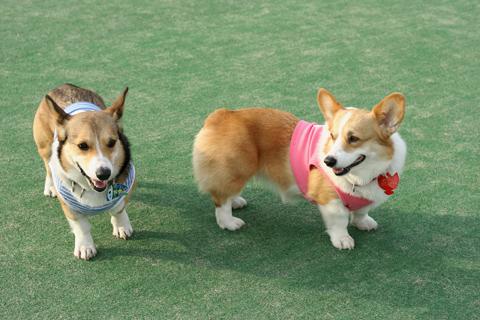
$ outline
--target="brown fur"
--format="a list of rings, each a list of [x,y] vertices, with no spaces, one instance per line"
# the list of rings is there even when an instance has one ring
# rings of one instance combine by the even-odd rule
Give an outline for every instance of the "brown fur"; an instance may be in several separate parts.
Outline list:
[[[326,205],[333,200],[340,198],[338,194],[327,179],[325,177],[323,173],[318,169],[314,167],[309,173],[308,184],[308,196],[314,200],[318,203],[322,205]]]
[[[42,100],[35,116],[33,125],[34,139],[36,143],[39,154],[44,161],[47,175],[47,178],[51,177],[51,171],[48,164],[51,156],[51,144],[52,146],[57,121],[61,121],[61,119],[57,119],[51,111],[45,96]],[[106,109],[103,100],[99,95],[92,91],[80,88],[70,84],[64,84],[49,92],[48,96],[52,98],[62,110],[71,104],[81,101],[85,101],[93,103],[100,107],[102,109]],[[63,139],[65,134],[62,129],[57,132],[59,135],[59,140]],[[66,163],[61,159],[62,164]],[[70,169],[68,166],[64,169]]]
[[[288,157],[289,144],[291,136],[299,119],[291,114],[280,110],[260,108],[251,108],[234,111],[223,109],[217,110],[206,119],[204,127],[197,136],[194,149],[194,166],[200,190],[211,194],[212,200],[217,208],[222,206],[229,197],[239,194],[247,182],[256,174],[264,176],[276,184],[281,190],[285,190],[295,182],[289,166]]]
[[[299,119],[290,113],[274,109],[248,108],[234,111],[223,109],[217,110],[206,119],[204,127],[196,137],[193,164],[200,190],[210,194],[216,207],[221,207],[228,198],[240,194],[247,181],[257,174],[265,176],[277,185],[283,192],[295,182],[290,170],[288,156],[291,136]],[[343,140],[342,147],[348,152],[365,144],[387,146],[381,150],[387,160],[392,158],[394,150],[389,135],[397,130],[391,130],[392,124],[386,130],[383,125],[386,122],[394,123],[397,129],[405,112],[395,107],[404,104],[404,96],[398,93],[392,94],[386,98],[370,112],[356,108],[349,120],[349,129],[342,137],[338,137],[338,128],[343,115],[352,111],[345,108],[326,90],[320,89],[318,96],[318,103],[330,129],[332,137]],[[340,198],[329,182],[318,169],[311,169],[309,176],[309,197],[323,205]],[[323,148],[326,155],[331,148],[333,141],[331,136]],[[352,135],[360,139],[355,142],[348,142]]]
[[[51,146],[53,142],[55,129],[57,129],[58,140],[64,143],[60,156],[60,162],[66,172],[76,165],[71,160],[71,154],[83,153],[83,162],[87,163],[98,154],[95,133],[92,128],[96,129],[102,154],[109,155],[121,148],[120,135],[124,134],[119,120],[122,116],[124,103],[128,87],[107,110],[102,99],[96,92],[68,84],[63,84],[50,92],[41,102],[35,116],[33,128],[35,141],[40,155],[44,161],[48,180],[51,175],[49,164],[51,156]],[[64,113],[63,109],[74,103],[83,101],[90,102],[107,111],[97,111],[82,113],[72,117]],[[58,197],[64,212],[69,219],[76,220],[60,197]],[[126,170],[115,180],[120,183],[124,182],[129,172]],[[84,142],[90,147],[88,151],[79,151],[77,146]],[[117,141],[114,148],[108,148],[107,144],[112,139]],[[121,155],[117,162],[123,163],[124,159]],[[125,199],[126,204],[129,199],[131,191]],[[131,190],[132,192],[135,186],[135,182]]]
[[[390,135],[397,131],[398,127],[402,121],[404,116],[404,109],[405,99],[403,95],[399,93],[391,94],[380,102],[371,112],[363,110],[357,109],[353,111],[345,108],[329,93],[322,89],[319,93],[318,101],[321,109],[324,114],[328,124],[331,136],[323,148],[326,155],[333,145],[333,139],[342,139],[342,148],[347,152],[352,152],[354,149],[359,148],[364,144],[369,144],[372,146],[382,146],[382,153],[387,161],[393,157],[394,150]],[[349,130],[343,133],[344,135],[339,138],[338,133],[339,125],[344,115],[349,112],[352,113],[348,121],[348,126]],[[348,141],[352,135],[360,140],[354,142]],[[330,104],[333,111],[328,111],[324,106]]]
[[[280,110],[259,108],[249,108],[233,111],[223,109],[215,111],[206,119],[205,124],[196,137],[193,152],[193,164],[195,176],[200,191],[209,193],[216,207],[215,212],[217,223],[222,229],[237,230],[245,224],[242,219],[233,216],[232,209],[240,208],[246,205],[246,201],[240,195],[246,183],[255,175],[264,177],[277,186],[285,200],[289,200],[299,193],[290,165],[290,145],[293,132],[300,120],[292,114]],[[397,129],[403,118],[404,98],[401,94],[392,94],[386,98],[370,112],[357,109],[345,109],[327,90],[321,89],[318,95],[318,102],[331,134],[318,156],[320,161],[328,158],[326,165],[335,166],[337,160],[333,156],[340,156],[343,162],[342,167],[332,168],[333,172],[326,172],[337,186],[341,183],[343,189],[360,181],[359,192],[377,192],[372,182],[384,168],[378,167],[379,163],[387,167],[394,154],[393,141],[389,138]],[[313,168],[309,171],[307,196],[318,203],[332,244],[339,249],[354,249],[354,242],[347,230],[350,211],[340,200],[340,197],[324,174],[318,168]],[[363,230],[377,229],[378,224],[362,209],[352,211],[352,224]],[[364,162],[367,158],[365,170],[350,175],[354,182],[338,177],[349,173],[351,169]],[[400,153],[399,157],[403,168],[404,154]],[[356,154],[360,147],[367,155]],[[374,201],[386,201],[379,197]]]

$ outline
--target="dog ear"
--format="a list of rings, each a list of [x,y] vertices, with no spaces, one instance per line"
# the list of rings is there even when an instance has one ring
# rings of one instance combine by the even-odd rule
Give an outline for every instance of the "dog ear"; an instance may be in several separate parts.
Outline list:
[[[113,103],[110,107],[105,110],[108,112],[118,121],[120,120],[123,114],[125,100],[128,92],[129,87],[126,87],[123,92]]]
[[[405,97],[400,93],[393,93],[381,101],[372,111],[373,115],[377,122],[380,132],[382,139],[388,139],[391,135],[397,131],[404,117],[405,109]]]
[[[46,95],[45,98],[46,103],[50,111],[54,117],[56,122],[59,126],[63,126],[64,125],[66,121],[70,120],[72,116],[66,113],[63,109],[59,107],[55,101],[48,95]]]
[[[318,95],[318,103],[326,121],[330,121],[338,111],[344,109],[344,107],[326,90],[322,88],[322,89],[319,90]]]

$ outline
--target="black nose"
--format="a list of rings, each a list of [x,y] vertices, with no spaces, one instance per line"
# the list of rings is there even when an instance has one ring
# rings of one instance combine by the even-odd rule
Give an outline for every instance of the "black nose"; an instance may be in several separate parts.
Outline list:
[[[324,159],[324,163],[329,167],[334,167],[337,161],[334,157],[330,156],[328,156]]]
[[[96,176],[97,176],[99,180],[103,181],[108,179],[109,178],[111,174],[111,170],[107,168],[103,167],[96,169]]]

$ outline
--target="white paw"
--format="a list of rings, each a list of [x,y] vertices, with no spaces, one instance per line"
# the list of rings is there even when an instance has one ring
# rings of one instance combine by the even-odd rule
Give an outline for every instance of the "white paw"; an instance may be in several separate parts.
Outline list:
[[[113,235],[121,239],[128,240],[128,238],[130,238],[133,233],[133,229],[130,222],[127,214],[125,210],[124,210],[119,214],[111,214],[111,221],[113,228]]]
[[[232,207],[233,209],[237,209],[245,207],[247,204],[246,200],[240,196],[239,196],[234,199],[233,199],[232,203]]]
[[[347,233],[346,234],[338,235],[331,233],[330,236],[331,241],[334,246],[340,250],[345,249],[351,250],[354,249],[355,245],[353,238]]]
[[[376,230],[378,228],[378,224],[374,219],[367,215],[361,219],[355,219],[355,216],[352,217],[352,219],[351,224],[357,227],[358,229],[368,231],[372,230]]]
[[[133,229],[131,226],[127,227],[115,227],[114,225],[113,231],[113,235],[121,239],[128,240],[131,236],[133,233]]]
[[[52,178],[50,177],[51,178],[47,178],[45,182],[44,195],[45,195],[49,197],[57,197],[55,188],[53,182]]]
[[[244,221],[240,219],[235,217],[230,217],[232,218],[226,219],[217,220],[218,224],[221,227],[219,228],[226,229],[232,231],[238,230],[239,229],[245,225]]]
[[[74,255],[78,258],[88,261],[91,258],[95,257],[97,251],[92,241],[90,244],[87,240],[85,243],[76,244],[75,246]]]

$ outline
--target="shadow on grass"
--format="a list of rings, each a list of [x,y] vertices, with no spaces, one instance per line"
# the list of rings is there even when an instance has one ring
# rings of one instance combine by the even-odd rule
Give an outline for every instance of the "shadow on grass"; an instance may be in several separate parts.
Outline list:
[[[370,299],[397,306],[399,302],[406,307],[431,308],[433,296],[446,309],[455,309],[461,297],[452,289],[471,286],[480,278],[477,247],[471,245],[480,226],[478,220],[466,217],[423,215],[379,208],[371,214],[380,224],[379,231],[365,232],[349,226],[349,231],[357,245],[353,251],[340,251],[332,246],[316,207],[308,203],[289,205],[282,204],[278,196],[266,189],[253,187],[246,188],[244,195],[249,204],[246,208],[234,211],[235,216],[244,219],[246,226],[235,232],[221,230],[216,224],[213,207],[208,196],[198,194],[196,188],[192,186],[139,183],[134,200],[156,209],[134,234],[130,248],[103,248],[98,260],[110,259],[116,256],[132,256],[148,259],[173,261],[211,270],[226,270],[285,281],[292,285],[317,291],[340,291],[357,298]],[[170,219],[169,224],[179,224],[178,231],[162,231],[162,219]],[[178,213],[178,217],[167,217],[162,213],[169,208]]]

